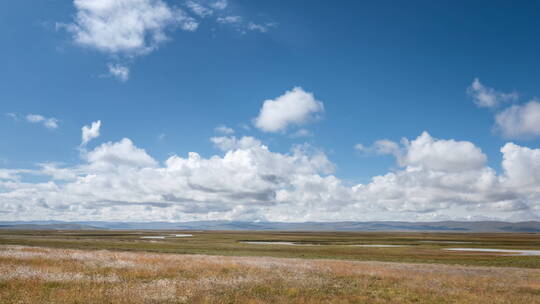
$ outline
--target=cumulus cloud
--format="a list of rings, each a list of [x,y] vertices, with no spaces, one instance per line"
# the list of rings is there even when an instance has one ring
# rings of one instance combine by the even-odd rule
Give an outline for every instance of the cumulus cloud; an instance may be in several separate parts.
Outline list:
[[[521,190],[529,188],[534,188],[538,191],[540,191],[540,149],[533,149],[526,147],[522,147],[513,143],[507,143],[500,149],[503,154],[503,159],[502,166],[504,170],[504,177],[512,186]]]
[[[411,212],[433,216],[443,213],[452,213],[464,215],[468,212],[473,213],[482,210],[486,213],[495,213],[501,210],[501,206],[523,206],[523,198],[520,194],[509,188],[509,180],[504,180],[494,170],[486,166],[486,155],[471,142],[463,141],[436,139],[425,132],[411,142],[404,138],[400,144],[386,140],[370,149],[382,154],[393,154],[402,169],[375,177],[369,184],[354,186],[355,192],[360,195],[367,201],[374,203],[389,212]],[[526,206],[536,206],[537,201],[529,201]]]
[[[428,132],[424,132],[412,142],[405,138],[401,140],[401,144],[386,139],[378,140],[370,148],[358,143],[355,147],[356,149],[363,152],[372,152],[382,155],[393,155],[396,159],[399,165],[407,167],[410,170],[430,170],[446,172],[450,172],[454,171],[459,172],[470,170],[476,170],[484,167],[486,161],[486,157],[480,149],[470,142],[464,141],[446,140],[433,138]]]
[[[495,118],[496,122],[495,128],[506,138],[513,138],[517,139],[522,138],[530,138],[540,136],[540,102],[534,100],[522,105],[514,105],[497,114]]]
[[[294,146],[288,153],[273,152],[258,139],[251,137],[215,137],[210,140],[223,152],[207,158],[193,151],[185,155],[173,155],[161,163],[126,138],[116,142],[107,142],[83,154],[80,164],[66,167],[53,164],[42,164],[35,170],[0,169],[0,210],[6,211],[0,218],[19,219],[52,218],[66,220],[170,220],[176,221],[221,219],[286,221],[335,220],[427,220],[483,218],[510,219],[538,219],[540,208],[540,149],[532,149],[509,143],[501,149],[503,173],[499,174],[486,165],[485,154],[471,142],[434,138],[426,132],[411,140],[405,139],[400,142],[380,141],[372,147],[376,153],[395,155],[399,169],[372,178],[367,184],[357,184],[342,180],[334,175],[335,166],[324,153],[308,145]],[[45,176],[45,181],[25,180],[28,174]]]
[[[419,167],[423,169],[434,170],[448,172],[454,171],[458,172],[470,170],[477,170],[485,166],[486,158],[485,154],[471,142],[463,141],[448,140],[436,139],[430,136],[427,132],[423,132],[420,136],[410,143],[406,143],[405,147],[406,153],[399,160],[401,164],[407,166],[415,168]]]
[[[499,92],[492,88],[483,85],[478,78],[475,78],[472,84],[468,87],[467,91],[469,95],[473,98],[473,100],[478,107],[494,108],[500,105],[501,103],[509,101],[514,101],[518,99],[518,94],[514,92],[510,93],[505,93]]]
[[[60,183],[54,182],[55,178],[45,183],[30,183],[7,181],[0,181],[0,206],[4,210],[14,210],[21,206],[17,212],[31,213],[39,209],[43,217],[46,213],[80,218],[96,216],[107,218],[111,216],[148,218],[150,212],[144,208],[150,208],[161,217],[167,212],[171,216],[189,218],[219,216],[227,216],[252,213],[257,208],[275,206],[280,204],[276,199],[279,190],[289,187],[291,180],[301,176],[322,174],[329,171],[329,162],[324,155],[298,147],[288,154],[275,153],[253,138],[230,139],[228,144],[231,149],[224,152],[224,155],[205,158],[194,152],[189,153],[187,157],[171,156],[162,166],[142,149],[137,147],[128,139],[103,144],[83,155],[83,163],[75,167],[61,168],[53,166],[44,167],[36,173],[59,177],[62,168],[75,175],[71,176],[62,171],[64,182]]]
[[[215,128],[215,132],[217,132],[223,134],[229,135],[235,133],[234,129],[231,128],[224,125],[221,125]]]
[[[260,111],[259,116],[254,119],[254,123],[256,127],[265,132],[281,132],[286,130],[289,125],[302,125],[315,119],[319,113],[324,112],[324,107],[322,102],[315,99],[314,94],[305,91],[300,87],[296,87],[273,100],[272,99],[264,101],[263,105]]]
[[[29,114],[26,116],[26,120],[31,123],[39,123],[49,129],[54,129],[58,128],[58,119],[52,117],[50,118],[45,117],[41,115],[35,114]]]
[[[146,153],[146,151],[135,146],[130,139],[125,138],[120,141],[115,143],[111,142],[105,143],[98,147],[96,149],[85,154],[85,158],[93,169],[106,170],[110,168],[116,168],[120,167],[137,168],[154,167],[158,164],[153,158]]]
[[[118,64],[109,64],[108,67],[109,71],[109,75],[123,82],[127,81],[129,78],[130,71],[128,67],[124,65]]]
[[[157,48],[159,44],[167,40],[167,28],[178,27],[188,31],[193,31],[197,29],[198,23],[178,8],[171,7],[162,0],[74,0],[74,5],[77,11],[72,24],[67,25],[67,29],[73,34],[74,41],[80,45],[90,47],[106,53],[121,53],[131,55],[145,54]]]
[[[99,121],[92,122],[91,126],[83,126],[82,129],[82,139],[81,146],[82,146],[86,145],[89,141],[98,137],[99,137],[100,133],[101,121],[97,120]]]

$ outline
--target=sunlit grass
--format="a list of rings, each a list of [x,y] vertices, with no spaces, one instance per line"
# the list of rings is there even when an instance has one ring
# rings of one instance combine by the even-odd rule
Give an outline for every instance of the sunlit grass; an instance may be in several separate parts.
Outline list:
[[[540,303],[540,270],[532,269],[441,265],[283,258],[164,254],[138,252],[96,251],[15,246],[0,246],[0,303]]]

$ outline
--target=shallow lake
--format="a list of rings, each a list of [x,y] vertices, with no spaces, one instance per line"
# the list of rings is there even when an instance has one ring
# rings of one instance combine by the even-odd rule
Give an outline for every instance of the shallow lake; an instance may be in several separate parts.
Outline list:
[[[280,242],[262,241],[244,241],[240,243],[251,244],[269,245],[300,245],[302,244],[298,244],[291,242]]]
[[[505,255],[514,255],[535,256],[540,256],[540,250],[528,250],[506,249],[501,249],[481,248],[446,248],[442,250],[455,251],[480,252],[493,252],[508,253]]]
[[[323,244],[298,243],[282,241],[278,241],[274,242],[270,241],[244,241],[240,243],[250,244],[271,245],[283,245],[304,246],[323,246]],[[341,244],[343,245],[337,244],[328,244],[328,246],[345,246],[366,247],[403,247],[406,245],[401,245],[369,244]]]
[[[417,242],[430,243],[442,243],[455,244],[459,244],[472,243],[474,242],[462,241],[443,241],[429,240],[425,240],[423,241],[419,241]]]
[[[381,248],[392,247],[404,247],[407,245],[399,245],[381,244],[362,244],[360,245],[349,245],[349,246],[366,247],[377,247]]]

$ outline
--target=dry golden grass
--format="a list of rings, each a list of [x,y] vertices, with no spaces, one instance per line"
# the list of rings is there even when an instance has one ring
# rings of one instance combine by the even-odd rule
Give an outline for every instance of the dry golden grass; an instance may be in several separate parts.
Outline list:
[[[371,262],[258,257],[233,257],[198,255],[156,254],[137,252],[92,251],[16,246],[0,246],[0,303],[491,303],[540,303],[540,270],[533,269]]]

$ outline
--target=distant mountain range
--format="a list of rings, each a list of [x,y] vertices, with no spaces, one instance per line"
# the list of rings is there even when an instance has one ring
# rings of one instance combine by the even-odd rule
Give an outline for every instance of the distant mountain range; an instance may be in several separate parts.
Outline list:
[[[71,222],[49,221],[13,221],[11,222],[0,222],[0,229],[54,230],[95,230],[99,229],[112,230],[247,230],[270,231],[402,231],[477,232],[540,232],[540,222],[536,221],[518,222],[486,221],[470,221],[410,222],[388,221],[360,222],[306,222],[296,223],[272,222],[212,221],[176,222],[113,222],[91,221]]]

